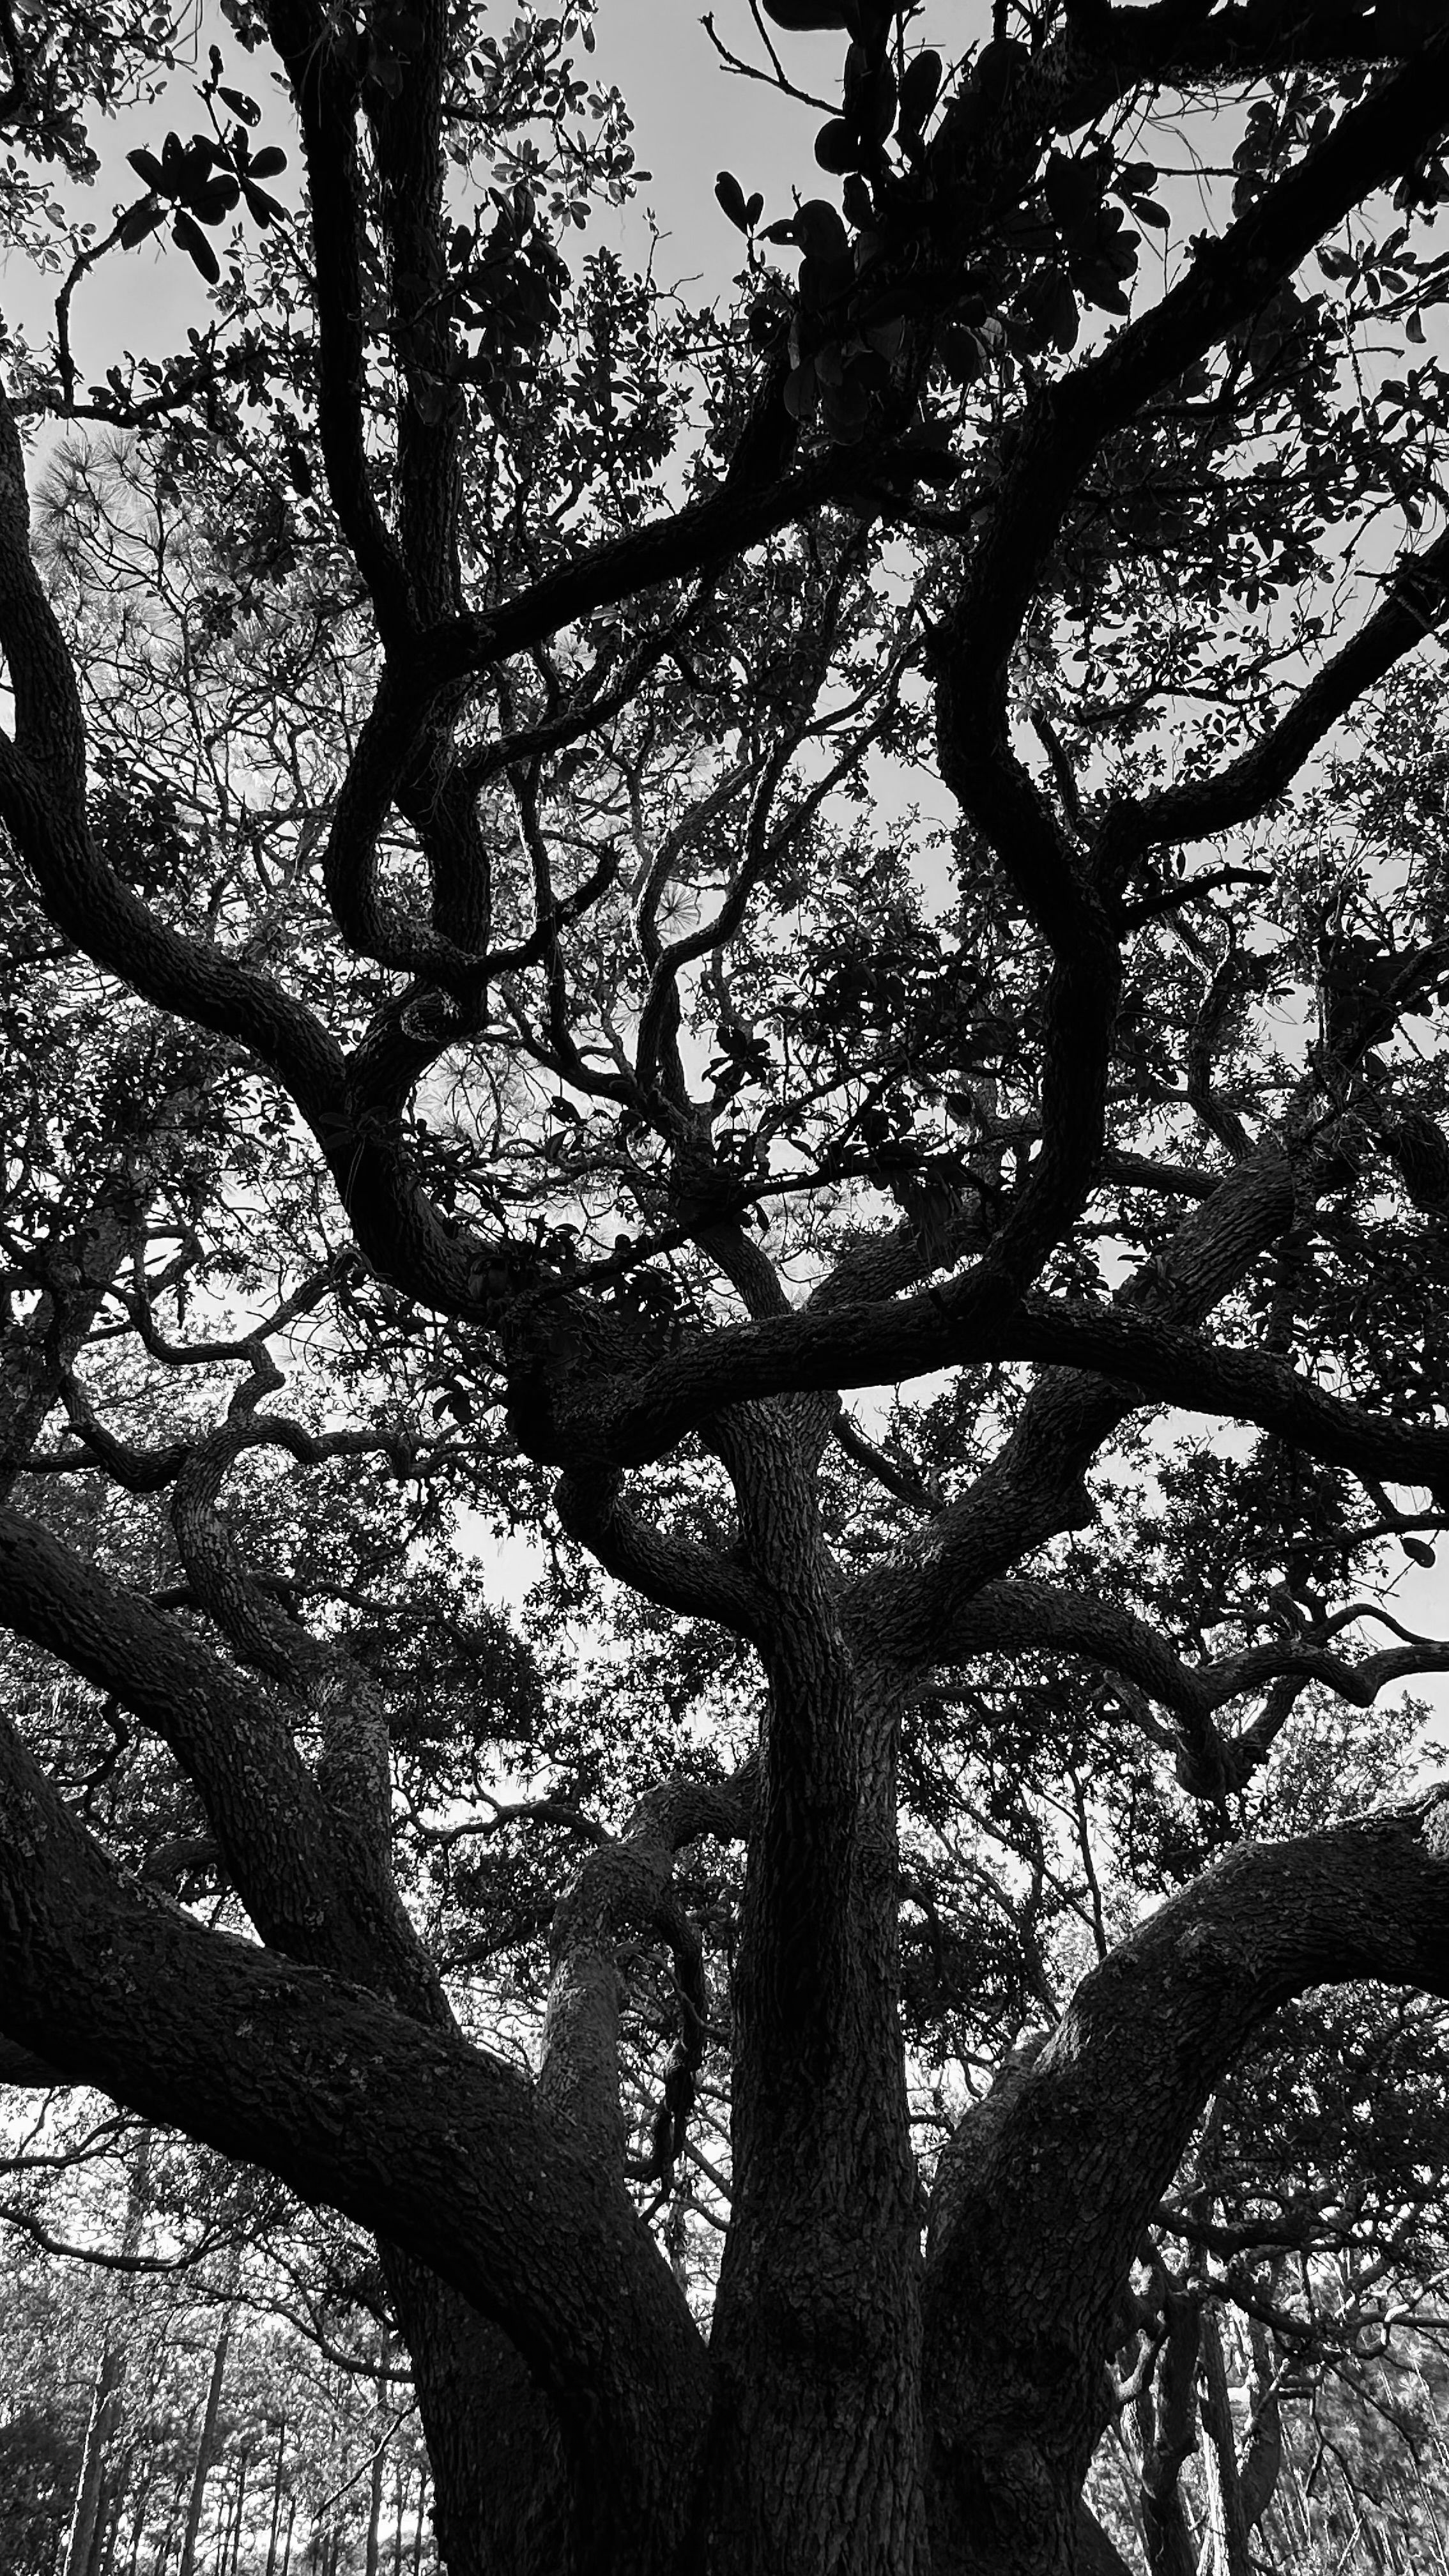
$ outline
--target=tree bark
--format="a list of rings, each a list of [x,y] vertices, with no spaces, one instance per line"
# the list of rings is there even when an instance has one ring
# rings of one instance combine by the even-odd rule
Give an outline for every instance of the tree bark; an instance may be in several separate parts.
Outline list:
[[[765,1664],[769,1691],[734,1978],[733,2199],[710,2348],[715,2394],[698,2564],[723,2576],[765,2576],[779,2568],[868,2576],[883,2567],[910,2576],[927,2560],[921,2476],[919,2226],[899,2031],[895,1744],[899,1699],[850,1655],[816,1516],[812,1448],[822,1432],[816,1406],[752,1408],[746,1432],[722,1426],[721,1443],[737,1493],[746,1563],[769,1606]]]
[[[206,2486],[215,2451],[217,2425],[230,2341],[230,2313],[226,2310],[217,2337],[202,2424],[198,2442],[177,2576],[194,2576],[196,2553]]]
[[[1200,2362],[1202,2385],[1201,2419],[1207,2439],[1205,2462],[1212,2576],[1251,2576],[1248,2528],[1243,2502],[1220,2327],[1215,2312],[1206,2307],[1201,2320]]]
[[[931,2409],[933,2511],[939,2557],[985,2576],[1069,2576],[1077,2561],[1073,2514],[1103,2419],[1101,2391],[1119,2294],[1147,2221],[1178,2163],[1204,2100],[1253,2030],[1292,1993],[1327,1979],[1371,1974],[1444,1992],[1449,1966],[1444,1906],[1449,1803],[1439,1791],[1414,1806],[1291,1843],[1242,1847],[1159,1912],[1082,1983],[1050,2040],[1014,2060],[948,2146],[938,2176],[927,2255],[924,2365]]]
[[[83,2446],[75,2501],[65,2551],[64,2576],[93,2576],[99,2532],[102,2485],[109,2444],[115,2430],[124,2365],[124,2356],[107,2331],[96,2371]]]

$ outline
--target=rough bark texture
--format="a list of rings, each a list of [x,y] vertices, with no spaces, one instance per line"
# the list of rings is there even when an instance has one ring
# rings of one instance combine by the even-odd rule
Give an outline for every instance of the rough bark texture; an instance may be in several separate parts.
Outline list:
[[[276,1600],[228,1533],[224,1482],[245,1451],[269,1443],[303,1464],[389,1445],[380,1433],[312,1439],[256,1408],[277,1375],[255,1334],[225,1359],[246,1363],[224,1423],[145,1454],[89,1414],[73,1363],[143,1243],[168,1125],[207,1059],[171,1067],[144,1143],[16,1271],[22,1311],[0,1352],[0,1614],[164,1747],[202,1813],[221,1883],[256,1939],[208,1931],[110,1858],[0,1714],[0,2079],[103,2086],[372,2230],[412,2356],[450,2576],[1121,2576],[1083,2501],[1124,2286],[1212,2085],[1285,1999],[1335,1978],[1449,1989],[1449,1803],[1234,1851],[1082,1980],[1054,2027],[1007,2063],[941,2159],[925,2232],[907,2102],[898,1921],[903,1742],[940,1673],[1049,1651],[1105,1675],[1188,1796],[1219,1811],[1251,1779],[1307,1681],[1368,1707],[1387,1681],[1449,1667],[1449,1648],[1404,1636],[1392,1651],[1342,1652],[1338,1624],[1299,1617],[1194,1660],[1104,1588],[1100,1598],[1044,1572],[1106,1443],[1150,1403],[1257,1427],[1316,1464],[1449,1497],[1443,1421],[1347,1399],[1295,1366],[1290,1336],[1244,1337],[1265,1262],[1294,1245],[1374,1111],[1360,1046],[1328,1030],[1263,1126],[1213,1090],[1214,1001],[1113,1140],[1133,938],[1167,899],[1156,861],[1265,815],[1338,723],[1449,609],[1449,535],[1411,555],[1305,683],[1228,759],[1207,739],[1173,785],[1055,799],[1020,755],[1013,675],[1037,604],[1049,624],[1076,512],[1223,351],[1239,351],[1314,247],[1441,150],[1449,128],[1449,34],[1396,29],[1399,13],[1074,0],[1033,49],[993,37],[883,191],[880,222],[908,199],[899,340],[868,434],[791,463],[778,349],[728,469],[680,510],[641,495],[569,553],[581,483],[517,544],[465,488],[460,249],[452,235],[442,0],[369,14],[366,42],[318,0],[275,0],[242,15],[269,32],[302,136],[314,302],[315,430],[347,616],[370,621],[327,795],[310,955],[292,983],[213,913],[138,891],[93,831],[82,678],[32,547],[18,420],[0,395],[0,640],[14,728],[0,737],[0,819],[50,924],[188,1045],[238,1051],[281,1099],[376,1282],[482,1344],[529,1467],[562,1468],[556,1507],[598,1567],[679,1618],[743,1640],[762,1686],[759,1743],[732,1782],[668,1781],[595,1833],[551,1924],[550,1993],[536,2076],[462,2038],[392,1871],[386,1684]],[[615,883],[612,846],[565,898],[551,876],[538,784],[546,754],[594,739],[637,622],[649,668],[689,658],[752,547],[806,529],[812,575],[886,519],[916,522],[940,550],[913,606],[937,773],[961,811],[963,903],[986,878],[1026,962],[1013,1041],[1031,1055],[1031,1116],[992,1133],[972,1044],[928,1093],[979,1140],[979,1204],[937,1222],[826,1084],[812,1182],[901,1188],[912,1220],[857,1248],[798,1306],[746,1229],[751,1179],[714,1134],[680,1033],[685,972],[716,973],[819,804],[796,764],[828,757],[837,713],[779,728],[720,775],[691,825],[742,842],[714,925],[666,942],[666,865],[642,864],[631,913],[630,1046],[577,1033],[560,938]],[[1071,366],[1023,369],[985,471],[931,519],[935,486],[961,479],[918,429],[933,332],[980,303],[977,259],[1020,233],[1037,172],[1063,138],[1112,114],[1140,72],[1196,82],[1337,61],[1348,38],[1375,78]],[[617,1167],[705,1284],[663,1329],[619,1321],[635,1244],[589,1276],[436,1191],[408,1103],[453,1045],[506,1028],[503,1090],[520,1067],[572,1085],[617,1127]],[[672,2171],[686,2136],[708,2005],[677,1854],[693,1838],[747,1848],[728,2011],[734,2196],[707,2343],[633,2199],[621,2102],[619,1956],[647,1939],[669,1951],[678,2021],[651,2179]],[[1266,2396],[1240,2478],[1219,2350],[1196,2294],[1171,2299],[1154,2391],[1138,2391],[1152,2576],[1188,2576],[1179,2473],[1198,2374],[1225,2572],[1240,2576],[1279,2455]],[[1039,1372],[955,1500],[839,1418],[841,1394],[941,1369]],[[97,1463],[131,1494],[170,1492],[185,1576],[178,1616],[85,1564],[5,1483]],[[1113,1296],[1041,1285],[1110,1228],[1088,1206],[1104,1175],[1192,1203]],[[719,1543],[651,1525],[628,1474],[698,1441],[731,1530]],[[821,1459],[833,1439],[916,1518],[863,1573]],[[498,873],[509,908],[531,879],[536,916],[494,947],[493,814],[483,790],[512,797],[523,867]],[[1208,1166],[1184,1171],[1135,1151],[1164,1102],[1209,1137]],[[855,37],[850,83],[879,35],[874,8],[803,11]],[[385,346],[399,409],[388,456],[370,407]],[[77,2548],[95,2532],[99,2440],[77,2506]],[[851,793],[901,698],[856,743]],[[902,1028],[881,1089],[905,1085],[914,1045]],[[398,38],[388,78],[368,53],[374,21]],[[955,1007],[971,960],[953,959],[934,1000]],[[76,1449],[37,1446],[63,1402]],[[542,715],[513,732],[513,696],[536,688]],[[797,806],[772,823],[770,797],[795,768]],[[1226,1734],[1222,1712],[1252,1694],[1256,1713]]]

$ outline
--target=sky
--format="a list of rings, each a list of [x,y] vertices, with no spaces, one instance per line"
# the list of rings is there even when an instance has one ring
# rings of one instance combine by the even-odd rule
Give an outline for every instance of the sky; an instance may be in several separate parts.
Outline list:
[[[742,260],[742,240],[715,203],[714,178],[722,167],[767,196],[767,216],[788,211],[792,186],[802,195],[837,191],[812,161],[819,114],[725,68],[691,0],[599,0],[596,53],[580,65],[623,91],[634,119],[636,162],[651,174],[632,207],[601,216],[591,238],[606,242],[633,263],[649,256],[651,218],[659,233],[655,275],[697,304],[725,294]],[[74,333],[82,380],[95,380],[125,351],[174,347],[187,323],[205,320],[205,298],[184,254],[168,244],[112,256],[77,296]],[[76,206],[98,226],[135,190],[123,153],[137,142],[157,146],[168,123],[187,136],[203,123],[190,75],[179,75],[168,104],[109,128],[115,164]],[[836,32],[776,37],[783,65],[799,86],[826,96],[838,78],[844,39]],[[1421,1571],[1406,1562],[1393,1606],[1406,1624],[1434,1632],[1449,1629],[1449,1568]],[[2,309],[39,339],[49,333],[55,285],[12,258],[0,282]],[[208,0],[199,36],[198,65],[214,35],[223,48],[227,81],[267,98],[262,59],[243,55]],[[736,52],[758,62],[764,55],[746,0],[715,0],[719,36]],[[989,34],[989,0],[953,0],[952,40],[962,44]],[[1423,1688],[1449,1720],[1449,1680],[1430,1678]],[[260,137],[293,142],[270,110],[264,116]],[[511,0],[499,0],[498,24],[512,17]]]

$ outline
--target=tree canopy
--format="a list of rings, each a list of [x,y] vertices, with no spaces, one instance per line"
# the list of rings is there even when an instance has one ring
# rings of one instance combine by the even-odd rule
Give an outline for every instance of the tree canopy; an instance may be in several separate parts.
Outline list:
[[[1305,2405],[1326,2442],[1360,2398],[1414,2429],[1396,2368],[1442,2389],[1427,2295],[1441,2269],[1449,1805],[1424,1774],[1421,1685],[1449,1670],[1426,1577],[1449,1519],[1449,729],[1443,708],[1449,35],[1417,0],[999,0],[991,14],[815,0],[717,10],[707,78],[764,84],[797,120],[792,164],[719,173],[711,216],[739,274],[712,306],[671,283],[638,226],[629,106],[602,71],[592,10],[228,0],[191,57],[167,7],[0,5],[9,239],[53,297],[53,321],[7,326],[0,422],[5,1177],[0,1239],[0,2078],[75,2088],[249,2165],[377,2239],[376,2315],[409,2354],[450,2574],[1037,2576],[1248,2568]],[[100,300],[154,264],[203,314],[175,346],[91,366]]]

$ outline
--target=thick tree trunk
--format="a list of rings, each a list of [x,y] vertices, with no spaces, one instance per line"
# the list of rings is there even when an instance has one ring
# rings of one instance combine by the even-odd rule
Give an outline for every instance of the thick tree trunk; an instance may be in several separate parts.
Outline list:
[[[722,2576],[824,2576],[909,2576],[926,2565],[920,2402],[919,2224],[898,2018],[895,1730],[899,1705],[887,1688],[857,1670],[843,1634],[799,1465],[810,1423],[782,1416],[756,1423],[729,1459],[753,1560],[771,1587],[765,1658],[770,1690],[734,1980],[733,2201],[710,2346],[716,2393],[698,2565]]]
[[[435,2528],[447,2576],[568,2576],[577,2563],[572,2528],[574,2505],[555,2411],[506,2337],[424,2267],[384,2245],[384,2268],[401,2331],[412,2356],[415,2382],[433,2472]]]

